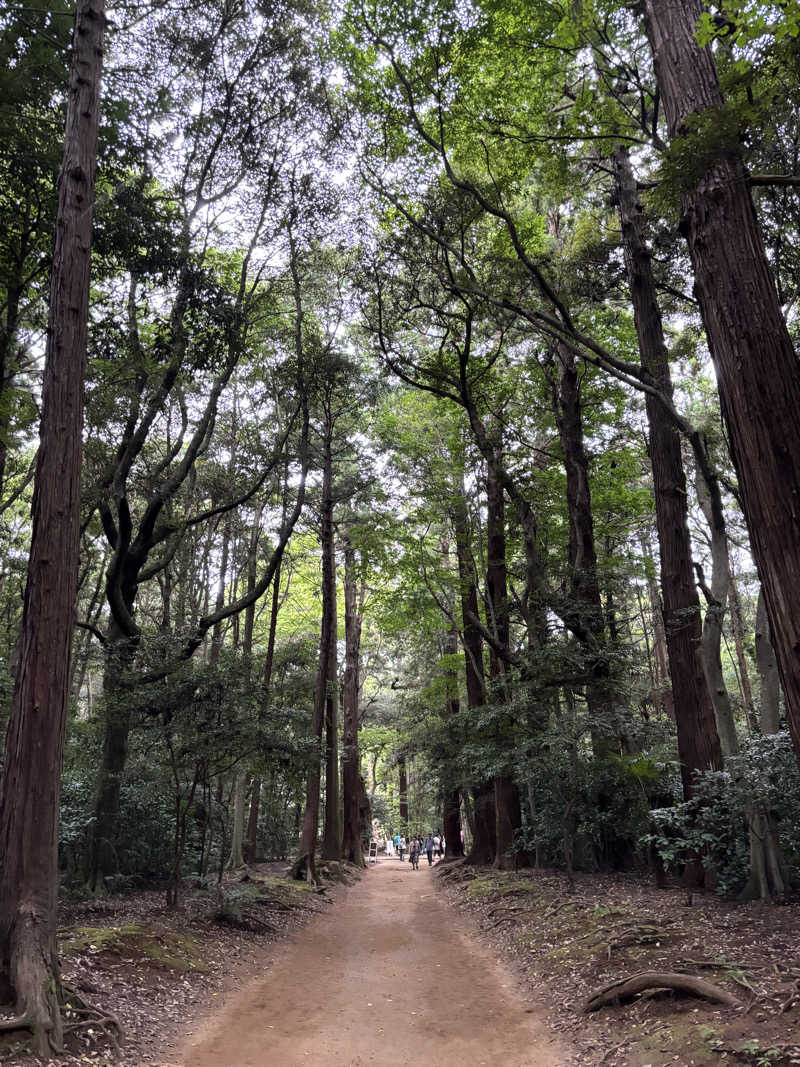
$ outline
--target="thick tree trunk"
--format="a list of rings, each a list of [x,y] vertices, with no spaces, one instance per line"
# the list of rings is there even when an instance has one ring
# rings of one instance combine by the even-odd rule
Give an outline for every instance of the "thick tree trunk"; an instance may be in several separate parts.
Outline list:
[[[487,461],[487,561],[486,594],[489,624],[500,650],[509,650],[510,630],[507,583],[505,513],[503,491],[498,470],[502,462],[502,446],[498,442],[492,458]],[[495,851],[494,866],[500,869],[511,868],[515,865],[513,850],[515,833],[522,823],[519,792],[513,777],[510,761],[508,765],[494,778],[495,826]],[[507,703],[510,699],[506,678],[507,664],[499,650],[494,647],[490,648],[490,672],[495,688],[493,699],[499,703]],[[514,718],[510,712],[497,721],[495,741],[505,754],[513,752],[515,743]]]
[[[710,132],[696,153],[699,177],[682,192],[683,221],[695,275],[695,289],[716,370],[722,411],[735,464],[754,557],[764,591],[786,703],[787,717],[798,757],[800,749],[800,471],[800,365],[785,322],[759,228],[738,146],[733,140],[711,149]],[[694,34],[703,9],[700,0],[645,0],[645,20],[670,133],[675,144],[685,137],[689,149],[688,121],[697,114],[712,122],[724,103],[711,49],[700,47]]]
[[[365,866],[361,844],[360,813],[361,796],[365,789],[361,776],[358,730],[360,687],[360,649],[363,612],[363,581],[361,585],[361,597],[357,587],[355,569],[355,549],[346,537],[344,551],[345,663],[342,696],[343,742],[342,776],[343,818],[342,858],[359,866]]]
[[[132,717],[129,694],[121,692],[119,681],[121,674],[131,665],[135,647],[122,633],[112,617],[106,633],[105,662],[103,681],[103,703],[104,731],[103,750],[86,859],[86,882],[93,892],[104,874],[116,872],[119,868],[116,844],[121,787],[127,756]]]
[[[99,94],[105,24],[103,0],[78,0],[68,98],[64,154],[59,180],[59,201],[51,282],[40,435],[32,509],[33,530],[0,797],[0,989],[13,992],[19,1024],[32,1031],[36,1052],[45,1059],[62,1048],[63,1034],[59,1005],[60,981],[56,941],[57,853],[60,778],[68,691],[70,649],[77,588],[84,367],[87,335],[91,243]]]
[[[331,717],[329,705],[336,700],[336,595],[331,460],[328,448],[323,467],[321,543],[322,547],[322,611],[319,659],[315,686],[312,734],[317,746],[311,758],[307,776],[305,806],[299,852],[293,868],[293,877],[316,881],[315,857],[320,809],[321,785],[321,767],[323,732]],[[334,768],[333,781],[338,783],[338,768]],[[329,680],[334,677],[334,686]]]
[[[695,771],[721,768],[722,759],[713,711],[700,660],[701,623],[699,601],[694,581],[687,517],[686,481],[683,467],[679,431],[661,401],[648,392],[646,402],[661,569],[662,606],[684,793],[687,798],[692,795],[692,779]],[[672,385],[650,258],[642,231],[635,182],[626,148],[617,148],[614,154],[615,191],[642,365],[662,394],[671,399]]]

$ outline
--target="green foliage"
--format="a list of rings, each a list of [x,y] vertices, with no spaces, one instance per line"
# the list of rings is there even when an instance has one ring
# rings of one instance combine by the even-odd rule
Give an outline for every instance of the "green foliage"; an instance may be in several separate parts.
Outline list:
[[[728,760],[724,771],[697,775],[695,795],[692,800],[652,811],[654,830],[643,837],[643,843],[654,846],[667,869],[679,871],[692,855],[701,855],[714,876],[717,892],[726,896],[735,895],[742,890],[748,878],[749,849],[747,831],[747,811],[755,806],[770,813],[777,822],[784,856],[793,867],[800,856],[800,835],[796,832],[800,815],[800,777],[789,737],[785,732],[773,735],[755,737],[742,747],[741,755]]]

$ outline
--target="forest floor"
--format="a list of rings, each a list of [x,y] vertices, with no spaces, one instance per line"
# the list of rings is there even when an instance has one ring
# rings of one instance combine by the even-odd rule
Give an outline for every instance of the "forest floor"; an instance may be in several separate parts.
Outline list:
[[[740,1064],[749,1067],[800,1066],[800,905],[769,908],[725,902],[712,895],[696,895],[690,905],[682,889],[659,890],[633,875],[577,875],[572,886],[562,873],[537,870],[502,872],[447,863],[413,873],[408,863],[383,858],[360,879],[341,864],[328,873],[353,884],[344,891],[331,879],[324,895],[286,879],[280,865],[260,865],[222,887],[188,892],[177,909],[167,909],[162,893],[135,893],[63,905],[61,938],[63,977],[87,1000],[117,1015],[126,1035],[118,1057],[96,1024],[70,1033],[70,1053],[59,1064],[118,1064],[130,1067],[241,1067],[268,1062],[285,1067],[308,1063],[332,1067],[427,1065],[431,1067],[705,1067]],[[740,1009],[655,990],[588,1015],[581,1010],[588,995],[603,985],[641,971],[682,973],[708,980],[741,1000]],[[0,1041],[0,1062],[8,1067],[44,1065],[8,1036]]]
[[[40,1067],[57,1063],[61,1067],[90,1064],[158,1067],[171,1040],[182,1041],[188,1019],[205,1015],[230,990],[268,967],[278,944],[330,906],[341,888],[336,879],[352,884],[358,877],[352,870],[336,864],[324,895],[313,892],[307,884],[288,881],[285,864],[270,863],[251,867],[244,881],[241,874],[206,889],[187,885],[177,908],[166,907],[164,892],[129,892],[84,900],[61,899],[59,922],[59,940],[63,980],[87,1002],[116,1017],[125,1035],[118,1054],[101,1027],[89,1024],[67,1034],[67,1054],[58,1060],[46,1061],[29,1054],[20,1034],[0,1036],[0,1063],[5,1067]]]
[[[800,905],[774,907],[726,902],[711,894],[695,894],[690,904],[684,889],[660,890],[637,875],[576,875],[572,886],[563,873],[538,870],[504,872],[447,864],[438,869],[438,881],[452,905],[475,921],[483,941],[527,981],[538,998],[545,986],[551,1024],[581,1051],[577,1062],[594,1067],[687,1067],[742,1064],[751,1067],[790,1067],[800,1064]],[[637,972],[679,972],[708,981],[739,998],[742,1008],[729,1008],[690,996],[655,989],[587,1015],[581,1008],[591,992]]]

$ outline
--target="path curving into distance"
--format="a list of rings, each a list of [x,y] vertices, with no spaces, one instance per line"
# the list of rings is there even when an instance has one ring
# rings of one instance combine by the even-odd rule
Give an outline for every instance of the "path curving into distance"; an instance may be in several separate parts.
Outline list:
[[[559,1035],[548,1029],[536,1004],[523,1000],[512,977],[476,939],[442,899],[424,860],[418,873],[394,857],[371,866],[359,883],[349,889],[328,913],[316,917],[283,946],[267,974],[229,995],[225,1004],[184,1047],[177,1062],[184,1067],[368,1067],[564,1067],[572,1060]]]

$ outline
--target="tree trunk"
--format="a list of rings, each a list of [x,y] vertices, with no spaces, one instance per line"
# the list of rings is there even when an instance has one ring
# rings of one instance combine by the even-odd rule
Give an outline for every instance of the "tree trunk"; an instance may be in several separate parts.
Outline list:
[[[487,615],[499,649],[509,651],[510,629],[507,584],[505,515],[503,491],[498,469],[502,461],[502,446],[498,441],[493,456],[487,461]],[[522,822],[519,792],[513,777],[513,771],[510,763],[494,777],[495,824],[495,849],[494,866],[500,869],[512,868],[515,864],[513,853],[514,837]],[[507,664],[499,650],[492,647],[490,651],[490,671],[495,686],[494,701],[508,703],[510,699],[506,677]],[[515,744],[514,719],[510,712],[497,721],[495,741],[504,753],[513,753]]]
[[[696,565],[707,603],[701,638],[701,656],[703,669],[714,710],[722,755],[726,758],[739,754],[739,745],[730,698],[724,678],[721,655],[722,632],[730,575],[728,542],[721,497],[716,479],[708,480],[699,466],[696,473],[698,499],[709,527],[711,538],[712,572],[710,589],[706,587],[700,566]]]
[[[691,796],[694,772],[720,768],[722,757],[714,719],[714,713],[700,662],[701,625],[699,600],[694,582],[690,537],[688,531],[686,485],[678,429],[661,401],[647,392],[646,403],[661,570],[662,606],[684,793],[687,798]],[[671,399],[673,393],[666,348],[649,253],[642,232],[636,187],[627,150],[619,147],[614,153],[614,184],[642,366],[663,395]]]
[[[32,1031],[36,1053],[46,1059],[63,1048],[59,998],[61,990],[56,941],[57,853],[60,780],[69,678],[69,664],[78,570],[84,360],[86,350],[99,91],[105,24],[103,0],[79,0],[77,7],[52,272],[43,386],[42,415],[32,509],[33,530],[0,797],[0,990],[13,992],[19,1025]]]
[[[777,733],[780,728],[780,685],[778,669],[772,642],[763,589],[759,591],[756,615],[755,640],[756,658],[760,684],[760,711],[759,715],[761,731],[765,734]]]
[[[592,680],[587,684],[586,693],[594,755],[602,759],[619,745],[614,746],[614,697],[610,682],[604,616],[598,577],[588,464],[585,448],[579,383],[574,354],[568,346],[559,344],[556,351],[558,382],[554,406],[564,461],[566,480],[566,498],[569,529],[568,554],[570,569],[570,604],[565,620],[583,648]]]
[[[401,833],[407,834],[409,814],[408,805],[408,783],[407,776],[406,759],[405,755],[399,755],[397,759],[398,775],[399,801],[399,811],[401,823]]]
[[[479,614],[475,568],[471,553],[466,504],[462,484],[453,493],[453,519],[459,575],[462,622],[462,642],[464,649],[467,698],[469,709],[481,708],[486,702],[482,636],[478,627]],[[474,812],[474,826],[468,862],[480,865],[493,862],[496,854],[496,821],[493,783],[480,783],[473,786]],[[449,849],[450,839],[446,833],[446,844]]]
[[[266,716],[269,707],[278,615],[280,608],[280,593],[281,563],[280,561],[274,574],[267,648],[264,668],[262,693],[260,705],[260,715],[262,719]],[[257,855],[257,838],[262,781],[259,775],[253,778],[246,839],[244,849],[244,856],[248,863],[254,862]]]
[[[460,807],[460,787],[449,779],[452,770],[445,766],[443,775],[445,779],[443,802],[443,823],[442,830],[445,841],[445,858],[456,858],[462,855]],[[445,727],[458,715],[460,710],[458,690],[458,673],[452,666],[445,670],[445,685],[446,689],[444,711]],[[444,655],[453,658],[458,654],[458,634],[456,628],[451,625],[445,634],[443,649]]]
[[[355,565],[355,552],[350,540],[346,537],[344,551],[345,666],[342,695],[343,743],[342,777],[343,819],[342,859],[364,867],[361,843],[360,814],[361,795],[365,790],[361,777],[358,731],[360,686],[360,649],[363,608],[364,585],[362,580],[360,597],[356,584]]]
[[[232,815],[231,843],[230,852],[226,866],[228,870],[238,870],[245,865],[243,850],[245,815],[246,789],[247,780],[245,771],[241,768],[237,768],[234,777]]]
[[[307,776],[305,806],[299,852],[293,868],[293,877],[316,882],[315,856],[319,819],[321,787],[321,765],[323,730],[329,717],[328,704],[336,699],[335,686],[330,686],[331,664],[333,659],[333,674],[335,679],[336,633],[336,599],[331,459],[328,448],[323,468],[321,542],[322,546],[322,609],[320,651],[315,687],[312,732],[316,747],[311,757]],[[333,777],[337,780],[338,768]]]
[[[326,762],[324,828],[322,848],[322,859],[338,861],[341,857],[341,829],[338,742],[338,683],[337,660],[337,600],[335,546],[333,513],[332,462],[331,441],[329,437],[326,441],[325,470],[323,479],[322,528],[323,582],[323,611],[330,615],[329,627],[323,627],[328,645],[321,644],[319,656],[327,661],[327,689],[325,705],[325,740]]]
[[[742,697],[746,714],[751,727],[755,727],[757,723],[750,679],[750,674],[744,647],[744,631],[741,601],[734,573],[731,566],[730,571],[729,597],[732,627],[739,671],[739,678]]]
[[[683,229],[686,235],[695,275],[695,289],[716,370],[719,393],[753,553],[763,587],[786,703],[787,717],[796,752],[800,758],[800,507],[800,366],[781,309],[760,231],[738,145],[731,140],[716,147],[700,146],[699,178],[682,191]],[[724,104],[711,49],[700,47],[694,34],[703,9],[700,0],[645,0],[645,20],[670,133],[675,143],[686,137],[689,120],[697,114],[714,122]]]

